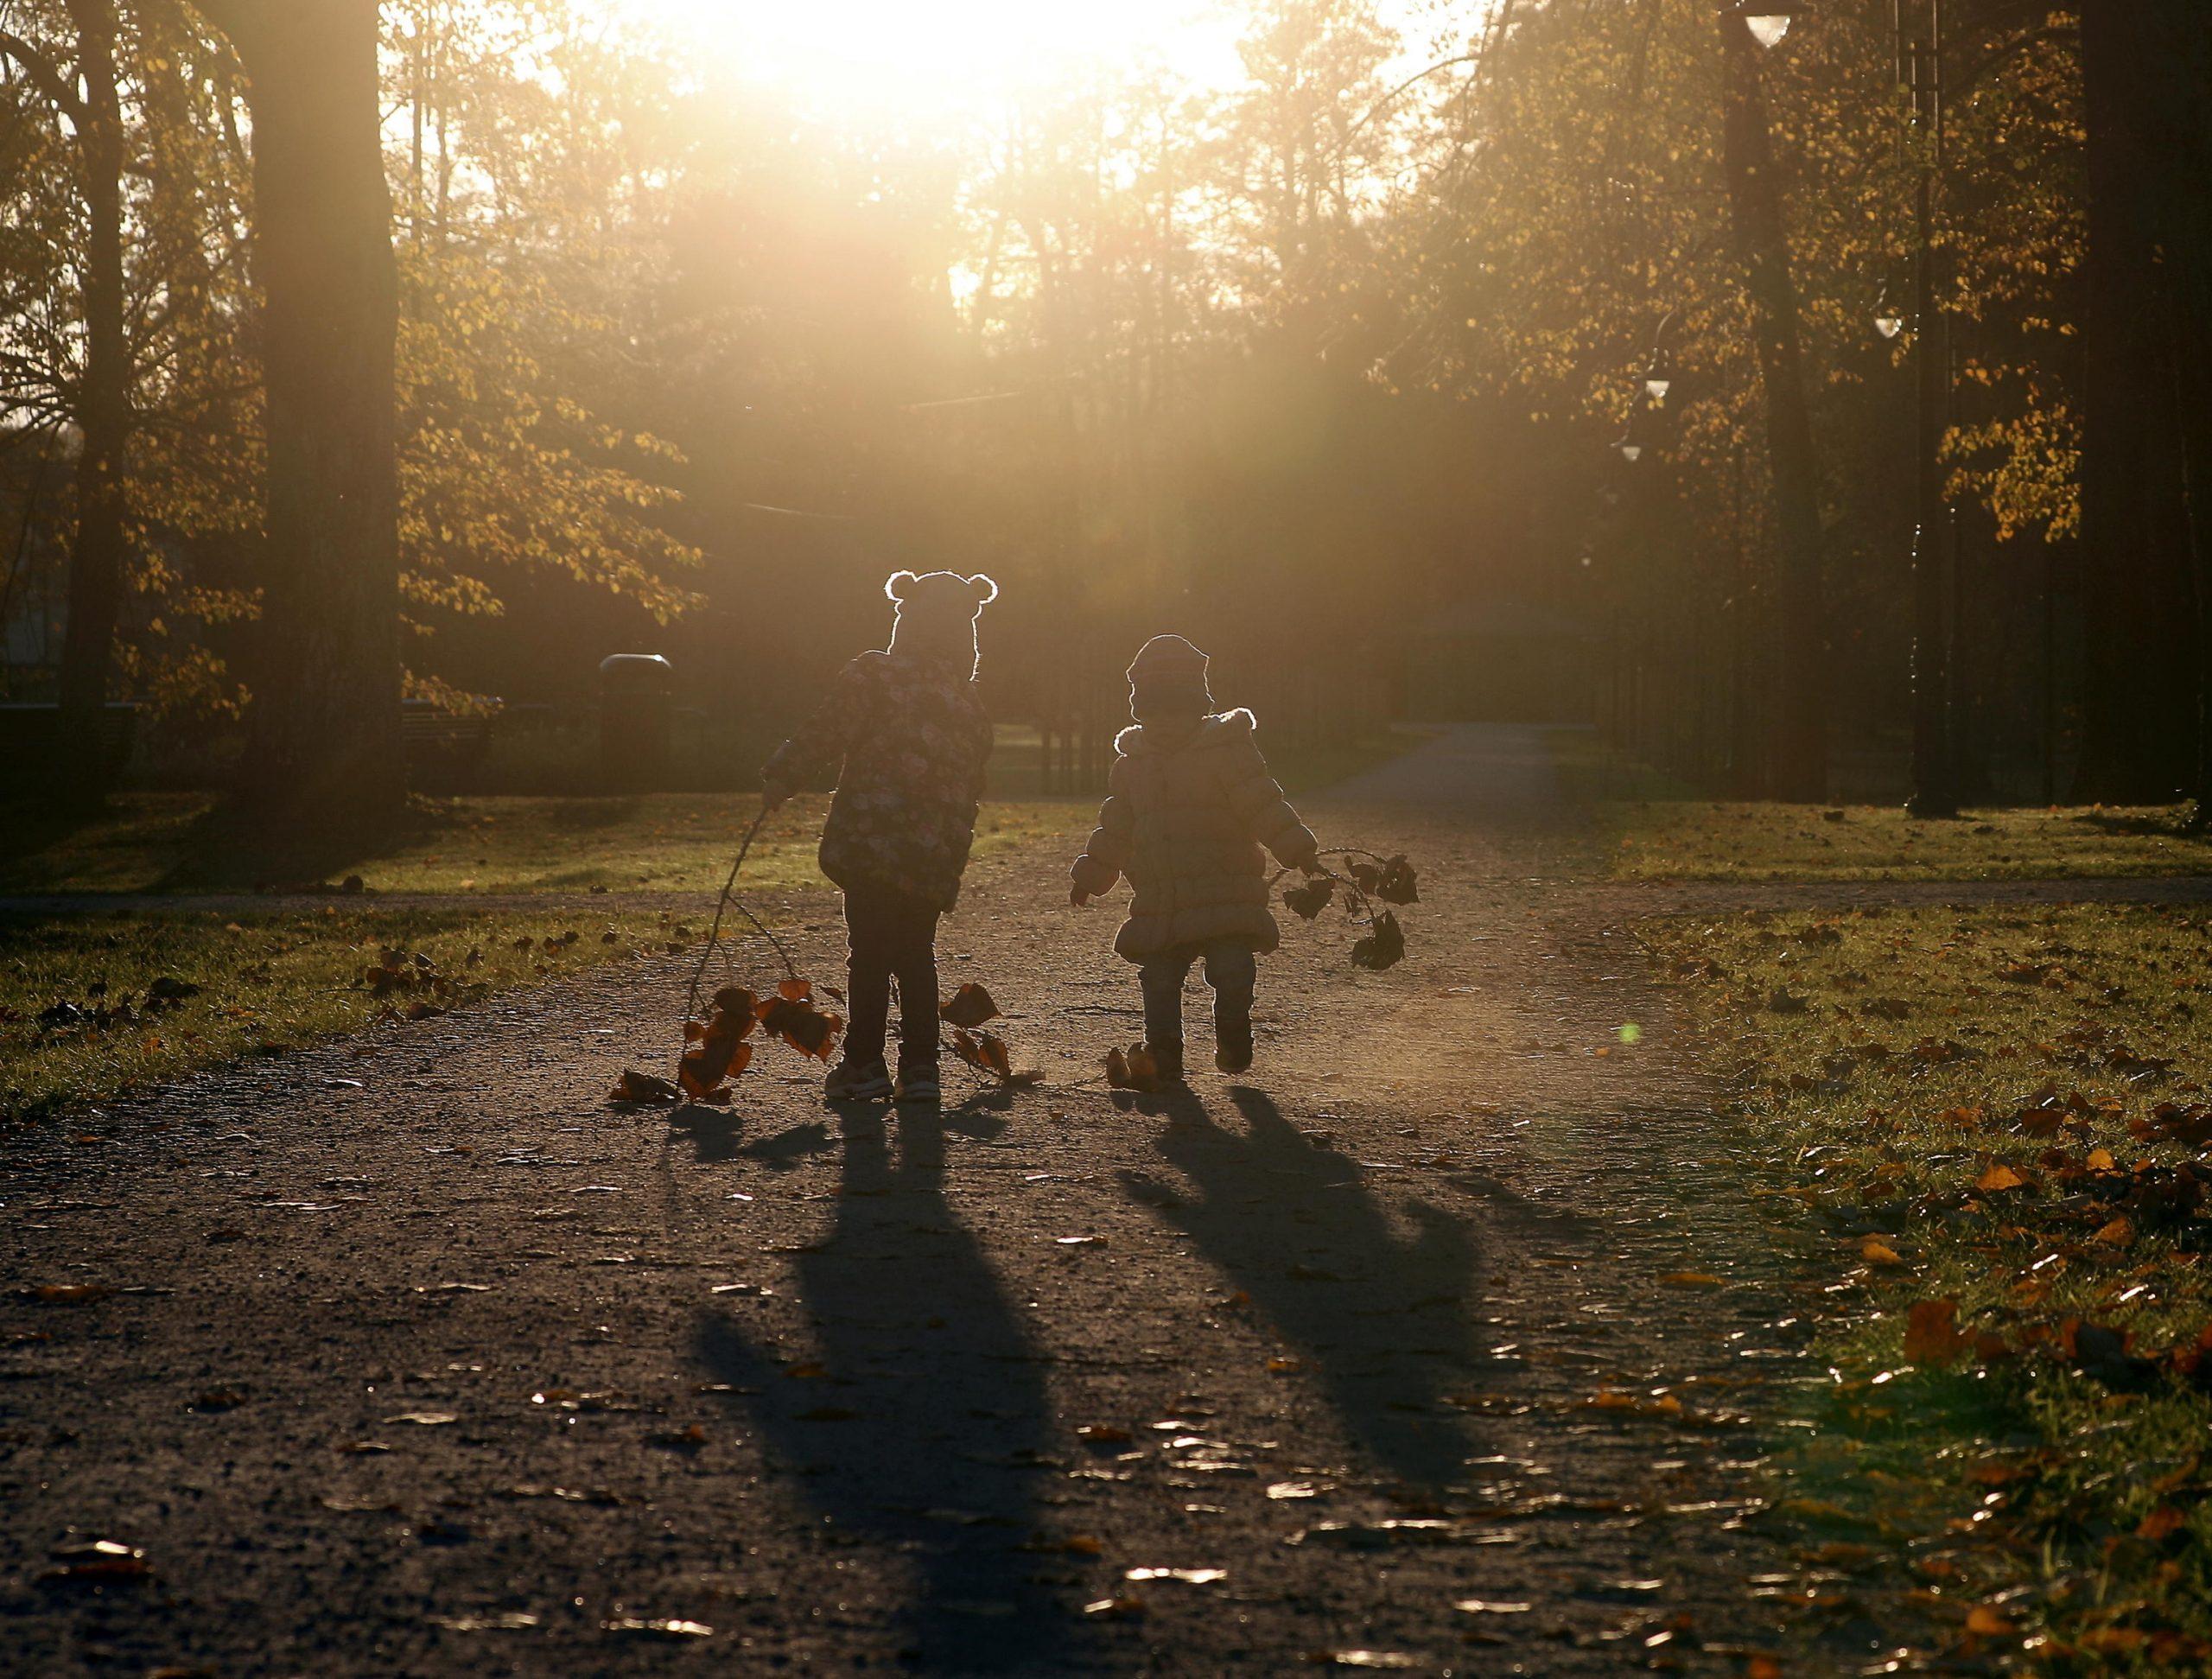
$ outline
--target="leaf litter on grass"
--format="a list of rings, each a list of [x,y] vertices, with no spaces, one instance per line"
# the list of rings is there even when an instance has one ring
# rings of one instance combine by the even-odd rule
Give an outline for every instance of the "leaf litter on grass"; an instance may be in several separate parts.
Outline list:
[[[2212,1488],[2199,1443],[2212,1432],[2212,1221],[2205,1214],[2212,1117],[2201,1085],[2212,1064],[2212,1021],[2199,1014],[2212,931],[2202,915],[2152,908],[2024,906],[1977,910],[1863,911],[1812,925],[1772,915],[1646,927],[1645,935],[1696,992],[1712,1041],[1730,1046],[1737,1105],[1774,1144],[1775,1217],[1807,1216],[1848,1231],[1848,1272],[1791,1321],[1835,1371],[1785,1470],[1827,1495],[1783,1501],[1803,1517],[1816,1506],[1912,1542],[1922,1578],[1939,1581],[1938,1659],[1984,1661],[2032,1650],[2039,1664],[2087,1669],[2147,1662],[2184,1671],[2212,1664]],[[1777,1018],[1765,1002],[1785,983],[1807,1006]]]

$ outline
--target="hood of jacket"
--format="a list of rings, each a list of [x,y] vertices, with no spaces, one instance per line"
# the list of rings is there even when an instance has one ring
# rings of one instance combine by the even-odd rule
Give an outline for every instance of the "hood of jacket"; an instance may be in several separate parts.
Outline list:
[[[1254,733],[1256,719],[1249,709],[1239,708],[1225,713],[1199,717],[1194,728],[1139,723],[1122,729],[1115,741],[1116,753],[1128,758],[1186,750],[1196,747],[1224,745]]]

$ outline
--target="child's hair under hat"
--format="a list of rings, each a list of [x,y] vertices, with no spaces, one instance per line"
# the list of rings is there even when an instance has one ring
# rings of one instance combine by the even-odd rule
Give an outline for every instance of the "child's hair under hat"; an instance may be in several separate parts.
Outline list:
[[[965,576],[948,570],[922,574],[901,569],[887,578],[884,592],[897,607],[889,651],[957,663],[964,661],[971,678],[981,664],[976,627],[982,608],[997,597],[997,584],[987,575]]]
[[[1180,635],[1162,634],[1147,640],[1128,668],[1131,715],[1140,722],[1203,717],[1214,709],[1208,680],[1210,657]]]

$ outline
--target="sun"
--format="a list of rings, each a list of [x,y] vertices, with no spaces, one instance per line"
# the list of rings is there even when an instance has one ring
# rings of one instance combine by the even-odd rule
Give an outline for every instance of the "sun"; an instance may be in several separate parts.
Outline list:
[[[1184,83],[1221,84],[1236,71],[1235,25],[1216,0],[626,0],[627,8],[715,55],[746,79],[785,86],[810,105],[903,118],[971,112],[1091,72],[1157,66]]]

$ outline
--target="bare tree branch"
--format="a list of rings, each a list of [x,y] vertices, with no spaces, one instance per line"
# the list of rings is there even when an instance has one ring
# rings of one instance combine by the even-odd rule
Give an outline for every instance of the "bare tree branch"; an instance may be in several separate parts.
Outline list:
[[[87,119],[86,107],[51,57],[15,34],[0,29],[0,53],[15,60],[30,84],[47,99],[79,124]]]

